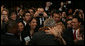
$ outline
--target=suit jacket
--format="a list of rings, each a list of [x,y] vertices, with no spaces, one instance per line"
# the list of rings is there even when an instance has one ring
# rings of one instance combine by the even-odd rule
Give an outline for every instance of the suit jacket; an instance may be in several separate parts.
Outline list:
[[[30,42],[29,41],[29,45],[59,45],[60,44],[58,40],[55,40],[55,37],[53,35],[49,35],[47,34],[43,31],[38,31],[40,32],[36,32],[33,36]]]
[[[14,35],[6,34],[2,35],[1,36],[1,45],[21,45],[21,43],[19,39],[16,39],[18,38]]]
[[[73,35],[72,28],[66,30],[62,33],[64,34],[62,35],[68,46],[69,45],[74,45],[74,39]]]

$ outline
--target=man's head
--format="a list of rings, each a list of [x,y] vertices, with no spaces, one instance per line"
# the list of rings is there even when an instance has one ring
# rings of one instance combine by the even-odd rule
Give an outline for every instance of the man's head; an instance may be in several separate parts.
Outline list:
[[[45,20],[44,23],[44,27],[53,27],[57,24],[56,23],[53,18],[49,18]]]
[[[2,21],[7,22],[8,20],[8,13],[9,13],[7,9],[3,9],[1,13],[2,19]]]
[[[52,3],[50,2],[46,2],[46,6],[48,7],[52,5]]]
[[[22,9],[19,10],[19,15],[23,16],[24,12],[24,10]]]
[[[33,14],[34,16],[34,10],[32,9],[28,9],[28,10],[32,16]]]
[[[31,18],[30,12],[26,11],[24,14],[23,20],[24,19],[25,21],[29,21]]]
[[[44,25],[45,28],[43,29],[45,32],[47,32],[48,34],[52,34],[56,36],[58,35],[58,33],[62,33],[65,28],[64,25],[61,25],[61,24],[56,24],[56,23],[53,18],[48,18],[47,20],[45,20]],[[45,30],[44,29],[45,29]]]
[[[1,13],[1,15],[7,16],[8,14],[8,10],[7,9],[3,9]]]
[[[17,28],[18,30],[18,26],[16,22],[14,21],[9,21],[7,25],[7,32],[11,33],[16,34],[18,33]]]
[[[17,15],[15,11],[12,11],[10,15],[10,17],[12,20],[16,20],[17,19]]]
[[[76,30],[77,29],[79,28],[81,23],[80,22],[78,18],[73,18],[72,21],[72,28]]]
[[[67,28],[72,28],[72,23],[71,25],[72,21],[73,20],[67,20]]]
[[[53,13],[53,14],[52,18],[57,22],[61,21],[60,20],[60,14],[58,13]]]

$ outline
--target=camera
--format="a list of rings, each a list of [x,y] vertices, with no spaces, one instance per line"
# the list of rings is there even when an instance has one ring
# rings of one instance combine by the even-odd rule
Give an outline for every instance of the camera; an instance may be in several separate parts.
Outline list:
[[[40,13],[39,16],[43,16],[43,13]]]

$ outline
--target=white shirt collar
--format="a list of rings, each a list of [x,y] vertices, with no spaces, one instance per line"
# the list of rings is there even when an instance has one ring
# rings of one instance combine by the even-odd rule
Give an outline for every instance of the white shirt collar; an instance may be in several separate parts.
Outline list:
[[[25,27],[27,23],[26,22],[26,21],[23,20],[23,22],[25,25]]]

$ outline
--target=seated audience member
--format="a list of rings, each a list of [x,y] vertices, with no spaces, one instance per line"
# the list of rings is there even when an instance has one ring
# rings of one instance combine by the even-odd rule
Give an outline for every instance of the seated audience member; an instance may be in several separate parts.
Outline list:
[[[3,35],[1,35],[1,45],[21,45],[21,43],[19,39],[18,40],[16,35],[18,34],[17,27],[18,29],[17,24],[15,21],[9,21],[7,25],[7,33]]]

